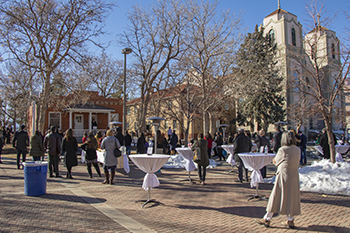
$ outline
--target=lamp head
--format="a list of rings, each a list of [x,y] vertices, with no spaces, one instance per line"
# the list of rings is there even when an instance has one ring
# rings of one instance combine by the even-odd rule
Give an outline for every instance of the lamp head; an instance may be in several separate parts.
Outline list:
[[[130,54],[132,51],[132,49],[130,48],[125,48],[122,50],[122,54]]]

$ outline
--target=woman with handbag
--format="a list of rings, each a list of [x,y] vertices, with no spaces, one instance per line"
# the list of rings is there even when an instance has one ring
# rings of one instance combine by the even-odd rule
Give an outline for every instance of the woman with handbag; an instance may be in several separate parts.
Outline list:
[[[103,165],[105,175],[105,179],[102,184],[114,184],[113,181],[115,174],[116,167],[118,163],[117,157],[115,156],[114,151],[116,148],[120,149],[120,144],[117,138],[112,135],[114,135],[112,130],[108,130],[106,136],[103,140],[101,144],[101,149],[105,149]],[[109,171],[111,174],[110,180],[109,177]]]
[[[70,128],[69,128],[66,133],[64,139],[63,137],[61,152],[63,156],[64,154],[64,161],[67,169],[67,173],[66,178],[69,179],[73,179],[72,175],[71,174],[71,170],[73,166],[77,166],[78,165],[77,154],[78,147],[76,138],[73,135],[72,129]]]
[[[198,140],[195,141],[191,148],[194,154],[194,163],[195,161],[198,165],[198,174],[200,179],[200,183],[203,185],[205,185],[206,172],[206,168],[209,164],[209,159],[207,151],[208,151],[208,141],[204,139],[203,133],[200,133],[198,136]]]
[[[86,159],[88,174],[89,172],[89,177],[92,178],[92,174],[91,165],[92,164],[100,178],[101,176],[100,170],[99,168],[97,158],[96,150],[98,147],[98,143],[92,132],[90,132],[87,140],[81,147],[85,152],[86,154],[85,161]]]

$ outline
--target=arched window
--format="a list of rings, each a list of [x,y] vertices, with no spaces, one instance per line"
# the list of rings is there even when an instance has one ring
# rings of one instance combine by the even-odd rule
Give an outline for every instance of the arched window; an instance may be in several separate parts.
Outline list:
[[[315,44],[311,45],[311,57],[312,61],[314,58],[315,60],[316,54]]]
[[[299,93],[300,89],[300,83],[299,76],[299,72],[295,70],[293,74],[294,78],[294,83],[295,81],[294,86],[294,93]]]
[[[293,27],[291,31],[292,37],[292,45],[295,46],[296,46],[296,35],[295,30]]]
[[[273,29],[271,29],[268,34],[270,43],[273,43],[275,40],[275,34]]]
[[[332,43],[331,48],[332,58],[335,59],[335,45],[336,44]]]

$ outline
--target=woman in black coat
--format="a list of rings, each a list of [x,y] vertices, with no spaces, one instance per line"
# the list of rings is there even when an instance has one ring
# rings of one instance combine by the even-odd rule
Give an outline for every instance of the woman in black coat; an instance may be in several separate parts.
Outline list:
[[[145,140],[144,133],[141,133],[141,134],[137,141],[137,153],[140,154],[145,154],[146,152],[145,145],[146,141]]]
[[[66,178],[73,179],[72,175],[71,174],[71,170],[73,166],[77,166],[78,165],[77,156],[77,152],[78,148],[77,141],[75,137],[73,137],[73,133],[71,128],[69,128],[66,133],[64,139],[63,137],[61,153],[65,156],[64,157],[65,164],[67,168],[67,174]]]

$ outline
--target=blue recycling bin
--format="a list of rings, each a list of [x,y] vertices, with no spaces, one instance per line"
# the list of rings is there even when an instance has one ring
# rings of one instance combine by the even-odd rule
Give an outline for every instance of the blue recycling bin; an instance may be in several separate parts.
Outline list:
[[[34,162],[24,162],[22,163],[24,167],[24,191],[26,196],[38,196],[46,194],[47,174],[48,162],[36,161]]]

